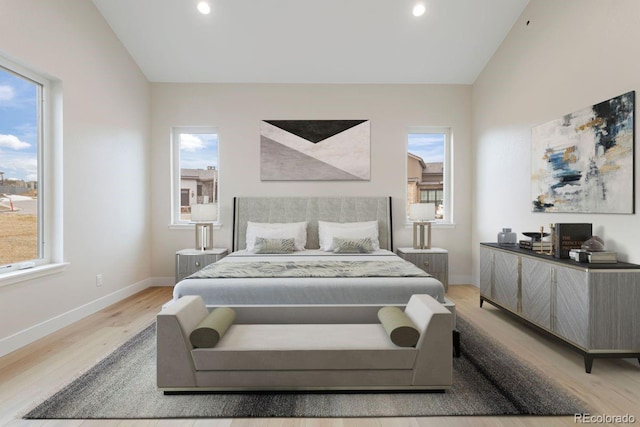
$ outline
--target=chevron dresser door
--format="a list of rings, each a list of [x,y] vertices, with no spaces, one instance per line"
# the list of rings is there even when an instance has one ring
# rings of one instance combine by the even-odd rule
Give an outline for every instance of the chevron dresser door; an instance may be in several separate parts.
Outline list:
[[[496,251],[482,247],[480,249],[480,289],[481,295],[485,296],[489,298],[494,298],[493,287],[493,266],[494,262],[493,258]]]
[[[518,302],[519,256],[499,251],[496,251],[494,255],[494,297],[496,301],[515,312],[518,310]]]
[[[557,276],[556,293],[557,298],[556,303],[555,330],[562,336],[576,344],[584,348],[588,348],[589,307],[588,276],[587,271],[566,267],[555,267]]]
[[[522,262],[522,315],[530,321],[535,323],[548,329],[551,327],[551,303],[552,281],[552,265],[547,262],[535,260],[531,258],[523,257]]]

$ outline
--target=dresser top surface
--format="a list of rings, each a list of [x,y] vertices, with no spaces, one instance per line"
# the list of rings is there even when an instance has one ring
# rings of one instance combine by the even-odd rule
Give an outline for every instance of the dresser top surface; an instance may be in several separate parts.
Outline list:
[[[587,270],[604,270],[627,269],[640,269],[640,265],[623,262],[609,263],[580,263],[570,259],[556,258],[551,255],[544,254],[540,254],[533,250],[520,248],[517,244],[513,244],[507,245],[489,242],[485,242],[480,245],[484,246],[536,258],[569,266],[576,268],[581,268]]]

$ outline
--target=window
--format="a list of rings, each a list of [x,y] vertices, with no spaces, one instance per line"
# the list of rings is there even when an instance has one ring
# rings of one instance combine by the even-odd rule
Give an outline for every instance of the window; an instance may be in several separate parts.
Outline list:
[[[420,203],[434,203],[438,206],[443,204],[443,194],[444,194],[443,190],[434,190],[426,189],[428,190],[420,189]]]
[[[218,152],[218,137],[216,128],[202,127],[181,127],[173,129],[172,141],[173,151],[173,203],[172,224],[187,224],[196,219],[196,215],[203,217],[209,222],[218,222],[219,214],[219,194],[218,175],[219,171]]]
[[[52,149],[45,155],[45,147],[51,147],[47,116],[52,111],[49,106],[51,85],[47,79],[5,59],[0,56],[0,274],[38,266],[51,262],[52,242],[46,237],[52,235],[48,218],[51,204],[44,195],[46,190],[53,187],[53,178],[45,181],[45,176],[50,177],[52,167],[47,169]]]
[[[452,223],[451,182],[451,133],[449,129],[443,128],[411,128],[408,133],[407,144],[407,219],[410,215],[410,205],[414,203],[435,203],[435,217],[437,222]]]

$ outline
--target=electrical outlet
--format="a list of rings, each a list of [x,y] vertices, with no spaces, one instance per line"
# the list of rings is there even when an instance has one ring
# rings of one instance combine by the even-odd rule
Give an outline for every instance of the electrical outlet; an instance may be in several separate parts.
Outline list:
[[[98,287],[102,286],[103,280],[102,274],[97,274],[96,277],[96,286]]]

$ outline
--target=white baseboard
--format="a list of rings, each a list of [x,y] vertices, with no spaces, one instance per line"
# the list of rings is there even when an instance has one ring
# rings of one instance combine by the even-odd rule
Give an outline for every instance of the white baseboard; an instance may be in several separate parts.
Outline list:
[[[470,284],[474,284],[473,278],[470,276],[454,275],[449,277],[449,285]]]
[[[97,312],[121,300],[137,293],[149,287],[154,286],[154,279],[150,278],[138,282],[76,308],[4,338],[0,340],[0,357],[1,357],[46,336],[81,319]]]
[[[175,278],[174,276],[171,276],[167,277],[154,277],[150,279],[152,284],[149,286],[156,287],[173,287],[175,284]]]

